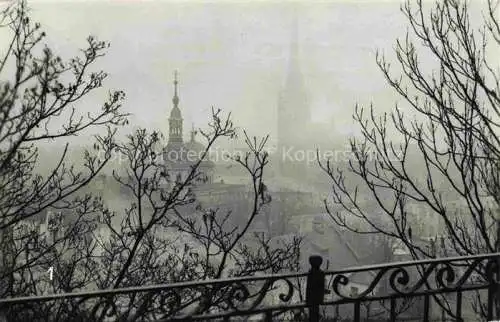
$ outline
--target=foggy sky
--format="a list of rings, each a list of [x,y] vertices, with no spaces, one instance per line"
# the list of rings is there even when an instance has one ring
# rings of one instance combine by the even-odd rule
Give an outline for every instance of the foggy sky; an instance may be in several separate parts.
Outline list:
[[[373,100],[381,113],[393,108],[395,96],[387,86],[375,62],[375,51],[379,49],[393,56],[393,47],[396,38],[405,36],[407,22],[399,10],[400,1],[382,1],[288,2],[282,1],[236,2],[134,1],[31,1],[32,15],[48,33],[48,41],[63,57],[73,55],[84,45],[86,36],[90,34],[112,43],[107,55],[96,66],[110,73],[104,87],[125,90],[127,97],[124,108],[135,115],[131,120],[133,125],[160,128],[166,133],[173,92],[173,70],[179,70],[180,90],[180,107],[183,113],[186,136],[193,122],[198,128],[206,124],[211,105],[233,113],[235,123],[259,135],[276,133],[276,114],[279,92],[284,82],[291,36],[291,23],[293,12],[298,15],[300,63],[310,100],[313,120],[324,122],[334,121],[334,130],[342,136],[352,132],[352,114],[355,102],[366,104]],[[81,102],[80,109],[94,108],[101,100],[101,96],[96,95]]]

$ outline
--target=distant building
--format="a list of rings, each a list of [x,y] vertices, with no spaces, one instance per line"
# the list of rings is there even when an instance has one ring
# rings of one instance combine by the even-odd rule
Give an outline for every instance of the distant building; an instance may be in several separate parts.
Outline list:
[[[269,236],[278,236],[287,233],[295,233],[298,231],[288,224],[289,220],[295,216],[306,213],[316,213],[324,211],[324,205],[323,200],[326,196],[315,190],[315,188],[307,185],[306,183],[301,184],[298,182],[286,177],[276,177],[265,181],[267,191],[271,197],[271,202],[263,206],[261,215],[255,221],[261,221],[257,230],[266,232]],[[248,198],[253,198],[253,193],[250,178],[242,176],[224,176],[224,183],[237,186],[242,185],[248,188]]]
[[[171,176],[179,176],[180,180],[184,180],[189,174],[194,166],[201,160],[200,164],[198,168],[200,172],[204,174],[208,183],[213,182],[214,163],[208,159],[208,153],[204,159],[203,154],[206,148],[204,145],[196,141],[196,132],[193,127],[189,142],[184,142],[183,122],[182,113],[179,107],[178,84],[177,73],[176,71],[174,81],[174,88],[173,107],[170,113],[169,122],[169,131],[168,142],[163,151],[163,160],[169,168]]]
[[[316,156],[316,148],[323,152],[328,149],[334,158],[335,154],[345,149],[342,142],[333,142],[333,123],[313,123],[311,119],[311,106],[300,65],[298,35],[298,25],[296,15],[293,22],[287,71],[283,88],[279,96],[277,116],[277,153],[272,153],[275,159],[273,163],[279,167],[278,175],[295,178],[305,178],[305,171],[310,172],[311,168],[317,168],[317,163],[313,160]]]

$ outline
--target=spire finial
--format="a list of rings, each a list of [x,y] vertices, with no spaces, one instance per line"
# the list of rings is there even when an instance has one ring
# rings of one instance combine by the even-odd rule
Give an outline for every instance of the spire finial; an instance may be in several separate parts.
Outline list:
[[[298,32],[299,26],[297,7],[295,6],[294,5],[292,13],[291,32],[291,44],[290,42],[291,47],[290,52],[291,50],[291,55],[293,59],[297,59],[298,53],[298,45],[299,39],[298,41],[299,35],[299,30]]]
[[[173,100],[174,107],[178,107],[179,102],[178,91],[178,72],[176,69],[174,72],[174,96],[172,102]]]
[[[299,16],[297,12],[297,8],[294,6],[291,13],[291,22],[290,29],[291,27],[290,33],[291,31],[290,38],[288,64],[288,78],[287,82],[293,81],[289,78],[299,77],[296,75],[301,74],[299,64]]]
[[[192,126],[191,137],[191,141],[193,142],[195,141],[195,137],[197,133],[196,129],[195,131],[195,125],[193,121]]]

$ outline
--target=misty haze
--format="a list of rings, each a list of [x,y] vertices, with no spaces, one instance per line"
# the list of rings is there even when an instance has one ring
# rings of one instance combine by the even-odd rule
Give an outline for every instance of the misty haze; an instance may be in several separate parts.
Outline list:
[[[0,321],[491,321],[500,319],[500,50],[499,0],[278,2],[112,1],[61,1],[21,0],[0,2]]]

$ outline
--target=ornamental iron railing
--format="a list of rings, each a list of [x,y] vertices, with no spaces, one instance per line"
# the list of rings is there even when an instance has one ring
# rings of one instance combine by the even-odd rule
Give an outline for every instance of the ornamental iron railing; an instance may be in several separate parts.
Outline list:
[[[309,272],[302,273],[232,278],[84,292],[0,299],[0,317],[9,321],[41,320],[58,321],[254,321],[389,321],[437,321],[500,320],[500,253],[492,254],[403,262],[366,266],[326,272],[321,269],[322,260],[321,256],[310,256],[309,261],[311,266]]]

